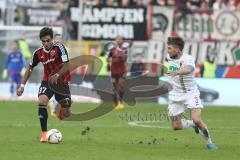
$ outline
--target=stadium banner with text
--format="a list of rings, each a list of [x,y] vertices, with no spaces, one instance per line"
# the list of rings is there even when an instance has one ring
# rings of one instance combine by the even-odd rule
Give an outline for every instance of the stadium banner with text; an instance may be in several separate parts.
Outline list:
[[[81,35],[84,40],[113,40],[118,35],[122,36],[124,39],[135,40],[148,40],[147,31],[147,10],[145,7],[131,8],[107,7],[97,6],[92,7],[85,7],[81,16],[79,8],[71,8],[71,17],[72,21],[82,22],[81,27]]]
[[[172,30],[174,15],[174,11],[176,11],[172,8],[166,7],[161,7],[155,6],[153,7],[152,16],[152,39],[157,40],[163,40],[165,39],[171,34]]]
[[[24,9],[24,13],[25,17],[24,20],[23,25],[36,26],[42,26],[46,25],[51,26],[63,26],[64,22],[64,13],[67,12],[63,10],[59,10],[52,8],[37,8],[27,7],[23,7]]]
[[[240,33],[240,11],[236,12],[229,10],[222,10],[218,11],[214,11],[213,18],[214,25],[213,26],[213,31],[212,38],[215,39],[219,39],[223,40],[225,39],[230,40],[234,40],[239,41],[240,39],[239,37]]]
[[[229,41],[231,42],[223,41],[188,41],[187,39],[184,49],[184,53],[192,55],[195,59],[195,63],[198,65],[202,64],[205,60],[207,55],[211,55],[215,56],[215,64],[217,64],[218,65],[216,73],[216,77],[219,78],[240,78],[240,44],[237,42]],[[139,53],[141,53],[143,58],[144,58],[145,62],[152,63],[159,63],[163,62],[167,54],[167,47],[165,41],[151,40],[151,41],[143,42],[139,42],[135,41],[132,46],[130,54],[130,58],[135,56],[134,55],[134,54]]]
[[[195,10],[197,11],[192,11],[192,14],[188,14],[184,15],[180,12],[176,11],[174,17],[175,17],[174,22],[173,34],[183,37],[186,39],[197,40],[226,40],[239,41],[240,29],[240,12],[236,11],[226,10],[211,11],[213,10]]]
[[[222,10],[217,11],[207,10],[202,10],[200,11],[195,11],[194,10],[192,14],[188,14],[184,16],[179,12],[175,12],[174,26],[172,34],[183,37],[187,41],[183,52],[193,55],[196,59],[196,64],[202,64],[206,60],[206,56],[209,55],[215,58],[214,63],[218,65],[216,73],[218,78],[222,77],[229,78],[240,78],[240,37],[239,39],[240,31],[240,11]]]
[[[185,14],[185,15],[180,12],[176,11],[174,17],[175,17],[174,22],[173,30],[174,34],[175,34],[186,39],[194,39],[198,40],[203,39],[208,39],[213,31],[213,27],[214,23],[212,17],[212,11],[210,10],[201,10],[199,11],[193,11],[193,13],[191,14]]]
[[[198,41],[200,42],[194,41],[186,41],[185,46],[183,51],[184,53],[192,55],[195,59],[196,64],[202,64],[208,54],[217,54],[213,56],[216,56],[215,62],[217,65],[230,66],[240,65],[240,47],[239,43],[235,42],[217,41]],[[167,50],[166,43],[162,41],[150,40],[152,41],[144,42],[139,42],[135,41],[132,47],[131,54],[133,54],[136,52],[141,52],[144,54],[148,55],[146,61],[149,62],[161,62],[165,57],[167,53]],[[217,52],[215,53],[212,52]]]

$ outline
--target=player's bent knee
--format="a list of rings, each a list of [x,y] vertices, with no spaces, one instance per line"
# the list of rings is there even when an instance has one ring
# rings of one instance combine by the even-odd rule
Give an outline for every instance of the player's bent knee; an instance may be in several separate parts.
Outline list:
[[[39,101],[38,104],[39,102],[39,106],[47,106],[48,102],[49,101]]]
[[[49,100],[47,96],[39,96],[38,100],[39,106],[47,106]]]
[[[199,125],[202,123],[201,119],[199,118],[192,118],[192,119],[194,123],[194,124]]]
[[[177,121],[172,121],[172,129],[175,130],[181,130],[182,129],[182,125],[180,120],[175,120]]]
[[[64,98],[66,99],[62,99],[59,103],[63,108],[70,108],[72,103],[71,99],[69,98]]]

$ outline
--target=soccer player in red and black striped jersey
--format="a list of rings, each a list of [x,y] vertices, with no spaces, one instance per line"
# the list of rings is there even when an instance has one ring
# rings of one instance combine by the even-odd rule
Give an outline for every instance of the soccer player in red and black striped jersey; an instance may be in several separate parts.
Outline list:
[[[115,40],[116,46],[117,47],[112,48],[108,56],[108,61],[110,69],[112,81],[113,83],[115,99],[115,105],[116,105],[115,109],[120,109],[124,108],[123,102],[122,101],[124,92],[125,78],[124,78],[127,71],[127,67],[126,63],[127,59],[127,48],[124,48],[120,46],[123,44],[123,40],[121,36],[117,36]]]
[[[32,60],[29,65],[22,80],[22,81],[17,93],[20,97],[24,91],[24,87],[30,76],[35,66],[37,66],[40,61],[44,67],[44,72],[42,82],[39,88],[38,97],[39,109],[38,113],[40,121],[42,131],[42,135],[40,141],[43,142],[47,142],[46,136],[47,130],[47,125],[48,113],[46,107],[50,98],[54,95],[59,104],[61,104],[61,108],[59,112],[59,116],[58,116],[60,120],[70,115],[71,97],[69,88],[68,83],[71,79],[69,71],[62,75],[58,74],[63,67],[69,63],[68,54],[66,49],[64,45],[59,43],[53,43],[53,30],[47,27],[43,27],[40,31],[39,37],[41,41],[43,46],[35,51],[33,55]],[[55,90],[51,85],[52,80],[56,80],[56,81],[59,86],[64,88],[64,93]]]

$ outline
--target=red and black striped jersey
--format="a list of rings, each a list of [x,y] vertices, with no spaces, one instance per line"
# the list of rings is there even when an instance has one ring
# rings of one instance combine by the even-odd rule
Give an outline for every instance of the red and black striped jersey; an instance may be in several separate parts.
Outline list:
[[[117,74],[123,74],[127,72],[126,64],[126,60],[121,56],[126,55],[128,54],[127,49],[123,48],[120,48],[116,47],[112,49],[111,48],[110,54],[109,52],[108,58],[112,58],[112,60],[113,60],[111,64],[110,69],[112,75]]]
[[[55,43],[52,48],[51,50],[47,51],[42,47],[36,50],[33,54],[32,60],[31,61],[29,65],[31,69],[38,65],[39,62],[43,62],[42,63],[44,67],[43,81],[49,81],[47,80],[51,77],[50,76],[56,73],[63,67],[64,63],[69,62],[68,53],[64,45],[59,43]],[[70,73],[69,71],[59,78],[58,83],[66,83],[70,81],[71,79]]]

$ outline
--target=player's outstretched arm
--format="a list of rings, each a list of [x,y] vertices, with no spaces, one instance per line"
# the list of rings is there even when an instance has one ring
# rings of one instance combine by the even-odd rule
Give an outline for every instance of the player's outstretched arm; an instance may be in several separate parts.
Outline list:
[[[181,69],[178,71],[177,70],[177,75],[186,75],[192,73],[194,69],[192,66],[187,66],[189,65],[185,66]]]
[[[186,75],[192,73],[194,69],[192,66],[184,66],[184,67],[176,72],[171,71],[167,71],[166,75],[167,74],[169,76],[184,75]]]
[[[24,88],[26,83],[30,77],[32,72],[32,68],[30,67],[29,66],[26,70],[22,80],[21,84],[18,89],[17,91],[17,95],[20,96],[21,96],[24,91]]]
[[[57,79],[58,81],[59,77],[63,76],[67,71],[71,72],[73,70],[74,66],[72,66],[69,62],[69,61],[63,64],[65,65],[56,73],[50,77],[49,81],[54,84],[57,84]]]

